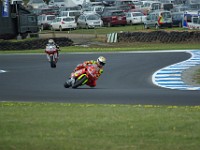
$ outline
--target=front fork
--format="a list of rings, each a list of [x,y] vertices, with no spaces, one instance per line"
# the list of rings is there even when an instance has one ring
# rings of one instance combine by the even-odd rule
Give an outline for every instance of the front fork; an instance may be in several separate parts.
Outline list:
[[[54,53],[53,61],[57,62],[58,58],[58,54],[56,53]],[[48,62],[49,61],[50,63],[50,55],[48,54],[46,54]]]

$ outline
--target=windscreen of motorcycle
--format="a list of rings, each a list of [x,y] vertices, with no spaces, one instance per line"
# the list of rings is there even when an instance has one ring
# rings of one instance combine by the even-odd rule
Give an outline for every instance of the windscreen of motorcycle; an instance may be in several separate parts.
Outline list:
[[[48,52],[52,51],[56,51],[56,46],[52,45],[48,45],[47,47],[46,45],[46,51],[50,51]]]

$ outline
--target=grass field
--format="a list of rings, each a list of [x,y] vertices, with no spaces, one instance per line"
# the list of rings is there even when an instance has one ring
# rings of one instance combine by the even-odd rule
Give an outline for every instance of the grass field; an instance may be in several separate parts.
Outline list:
[[[112,105],[78,104],[56,103],[24,103],[0,102],[0,136],[0,149],[5,150],[75,150],[154,150],[198,150],[200,145],[200,106],[173,106],[133,105]]]

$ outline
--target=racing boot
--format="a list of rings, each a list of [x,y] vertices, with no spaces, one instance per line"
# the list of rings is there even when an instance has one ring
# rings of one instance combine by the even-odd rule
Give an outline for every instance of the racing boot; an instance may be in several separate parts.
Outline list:
[[[70,80],[71,84],[71,86],[73,86],[75,82],[75,78],[73,76]]]

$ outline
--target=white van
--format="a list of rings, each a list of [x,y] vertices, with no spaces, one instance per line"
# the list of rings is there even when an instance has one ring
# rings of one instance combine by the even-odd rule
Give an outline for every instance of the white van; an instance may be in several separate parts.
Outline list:
[[[59,15],[60,16],[73,17],[78,16],[82,13],[81,12],[74,10],[76,11],[71,10],[73,11],[61,11]]]
[[[79,11],[73,10],[75,11],[71,10],[73,11],[61,11],[59,15],[61,18],[62,16],[69,17],[74,17],[77,22],[77,18],[80,16],[81,12]]]
[[[157,1],[140,1],[142,2],[141,9],[142,9],[148,12],[158,10],[162,9],[161,8],[161,3]]]
[[[173,25],[172,19],[172,15],[170,11],[154,11],[156,12],[149,13],[147,16],[146,21],[144,21],[144,28],[147,29],[151,27],[153,27],[157,29],[164,27],[170,27],[170,29]]]
[[[194,29],[200,29],[200,11],[185,11],[184,13],[183,28]]]

